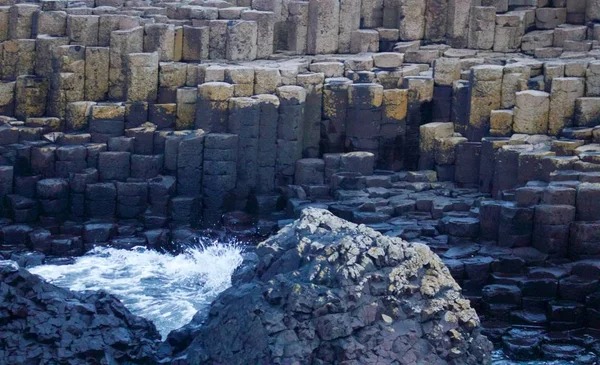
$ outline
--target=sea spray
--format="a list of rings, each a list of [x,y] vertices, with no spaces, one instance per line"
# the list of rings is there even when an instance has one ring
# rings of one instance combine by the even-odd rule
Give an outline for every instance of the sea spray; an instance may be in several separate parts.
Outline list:
[[[152,320],[164,338],[171,330],[179,328],[189,322],[197,311],[206,310],[211,301],[221,292],[230,286],[232,273],[242,262],[243,249],[235,243],[223,244],[212,242],[208,244],[200,243],[195,247],[189,248],[182,254],[174,255],[159,252],[140,247],[129,250],[101,247],[97,247],[84,256],[76,259],[74,263],[67,265],[43,265],[31,268],[31,272],[39,275],[56,285],[76,291],[91,290],[103,290],[118,297],[132,313]]]

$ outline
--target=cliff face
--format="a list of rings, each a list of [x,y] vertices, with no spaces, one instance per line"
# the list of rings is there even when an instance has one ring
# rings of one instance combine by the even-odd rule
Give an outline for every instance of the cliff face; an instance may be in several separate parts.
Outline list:
[[[189,364],[293,364],[375,364],[485,364],[490,362],[491,343],[481,334],[477,315],[460,293],[460,289],[440,259],[426,246],[384,236],[368,228],[345,221],[324,210],[306,209],[300,219],[259,245],[258,258],[252,271],[239,276],[232,287],[221,294],[215,301],[201,328],[193,325],[179,335],[196,336],[185,351]],[[189,340],[176,339],[171,335],[171,342],[185,343]]]
[[[117,298],[102,292],[91,292],[75,293],[55,286],[46,282],[10,261],[0,261],[0,364],[71,364],[76,365],[85,363],[102,364],[139,364],[150,365],[155,363],[155,352],[160,342],[160,335],[153,324],[148,320],[132,315]]]

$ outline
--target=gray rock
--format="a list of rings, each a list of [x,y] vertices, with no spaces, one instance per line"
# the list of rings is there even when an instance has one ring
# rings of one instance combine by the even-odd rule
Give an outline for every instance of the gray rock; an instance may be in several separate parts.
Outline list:
[[[480,333],[478,316],[460,293],[460,289],[441,260],[425,245],[408,243],[400,239],[384,236],[369,228],[342,220],[323,210],[310,208],[304,210],[301,218],[258,246],[259,262],[254,264],[254,275],[233,276],[234,285],[217,298],[201,327],[197,326],[203,318],[198,318],[178,332],[184,339],[171,334],[171,343],[193,340],[184,352],[190,364],[211,364],[218,363],[237,364],[276,363],[329,364],[346,363],[346,359],[354,363],[373,363],[486,364],[490,362],[491,343]]]
[[[42,363],[56,361],[67,364],[80,364],[88,362],[100,364],[155,364],[155,352],[160,340],[160,335],[152,323],[140,317],[133,316],[118,299],[103,292],[86,291],[78,293],[72,292],[44,282],[39,276],[31,274],[13,261],[0,261],[0,290],[3,294],[0,298],[0,310],[3,314],[2,324],[3,346],[7,351],[0,351],[0,364]]]

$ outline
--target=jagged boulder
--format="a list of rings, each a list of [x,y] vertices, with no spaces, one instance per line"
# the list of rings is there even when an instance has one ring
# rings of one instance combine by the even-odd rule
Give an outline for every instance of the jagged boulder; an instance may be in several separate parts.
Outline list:
[[[179,359],[188,364],[464,364],[485,364],[490,362],[491,343],[480,332],[478,315],[460,293],[460,289],[440,259],[425,245],[408,243],[400,239],[384,236],[369,228],[339,219],[326,210],[306,209],[301,218],[258,246],[254,268],[242,270],[234,279],[234,285],[215,300],[207,317],[198,316],[190,325],[171,333],[167,341],[173,349],[186,347],[179,355]]]
[[[155,352],[160,342],[160,335],[152,323],[142,318],[132,315],[117,298],[102,292],[94,292],[90,291],[75,293],[55,286],[30,273],[12,261],[0,261],[0,364],[67,364],[71,365],[92,364],[141,364],[148,365],[155,364]]]

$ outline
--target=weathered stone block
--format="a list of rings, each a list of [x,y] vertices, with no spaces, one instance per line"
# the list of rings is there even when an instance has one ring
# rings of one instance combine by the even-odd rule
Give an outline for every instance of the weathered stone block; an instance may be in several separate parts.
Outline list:
[[[324,182],[324,178],[325,162],[321,159],[308,158],[310,159],[301,159],[296,162],[295,177],[295,183],[298,185],[322,185]]]
[[[561,77],[553,79],[551,93],[549,118],[548,133],[552,135],[558,135],[563,128],[570,126],[575,112],[576,100],[584,95],[585,86],[583,78],[566,78]]]
[[[340,9],[338,0],[309,0],[308,28],[307,43],[307,54],[321,54],[336,53],[339,46],[339,21]]]
[[[101,181],[114,180],[125,181],[130,175],[130,153],[126,152],[99,152],[98,165],[99,177]]]
[[[533,90],[528,90],[516,93],[516,105],[514,111],[514,118],[513,129],[516,133],[533,134],[546,134],[548,129],[548,121],[550,102],[550,95],[544,92]]]
[[[488,7],[476,6],[471,8],[469,28],[468,47],[474,49],[492,49],[494,44],[495,25],[496,9],[493,7]]]

